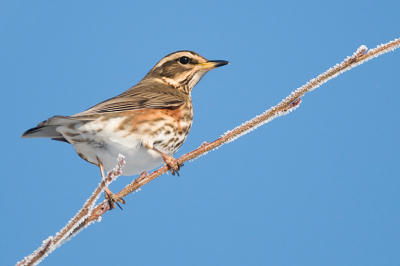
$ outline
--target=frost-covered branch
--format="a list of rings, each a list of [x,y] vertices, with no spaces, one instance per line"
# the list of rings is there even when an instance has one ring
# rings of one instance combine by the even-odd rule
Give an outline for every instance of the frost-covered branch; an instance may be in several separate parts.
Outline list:
[[[392,51],[400,47],[400,38],[388,43],[380,45],[376,48],[368,51],[366,46],[361,46],[352,56],[348,57],[342,62],[329,69],[325,72],[294,91],[277,105],[232,130],[227,132],[214,142],[202,144],[199,148],[182,156],[176,160],[180,164],[199,157],[227,143],[231,142],[264,124],[280,116],[285,115],[294,110],[298,107],[301,101],[301,97],[307,93],[317,88],[331,79],[371,59]],[[112,181],[108,174],[107,182],[103,180],[79,213],[57,234],[55,238],[51,237],[44,241],[42,246],[32,254],[16,265],[36,265],[48,255],[53,250],[70,239],[80,231],[95,221],[100,219],[103,214],[108,210],[108,203],[104,202],[93,208],[94,204],[103,190]],[[165,165],[147,176],[147,172],[142,173],[138,178],[128,185],[115,196],[123,198],[169,170]],[[118,166],[115,175],[118,176],[125,161],[120,156]]]
[[[30,255],[20,262],[17,263],[18,266],[32,265],[36,265],[38,264],[53,251],[69,240],[90,224],[94,222],[94,220],[88,221],[88,219],[91,215],[97,200],[106,187],[119,176],[120,176],[122,172],[121,170],[125,163],[124,156],[119,154],[117,166],[111,171],[107,175],[101,182],[92,194],[90,198],[87,200],[82,208],[67,224],[60,232],[56,233],[55,237],[51,236],[45,240],[44,240],[42,245]],[[104,213],[109,209],[109,203],[106,201],[96,207],[100,207],[101,212]],[[101,219],[101,215],[98,211],[97,221]]]

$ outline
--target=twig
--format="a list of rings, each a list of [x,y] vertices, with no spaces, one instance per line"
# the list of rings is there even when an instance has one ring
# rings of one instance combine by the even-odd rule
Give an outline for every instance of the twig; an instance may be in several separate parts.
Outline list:
[[[297,108],[301,101],[301,97],[307,93],[317,88],[331,79],[369,60],[385,53],[390,52],[400,47],[400,38],[382,45],[368,51],[366,46],[362,46],[351,56],[345,59],[342,63],[338,64],[296,90],[278,104],[261,114],[230,131],[227,132],[218,139],[210,143],[204,143],[197,149],[178,158],[176,162],[180,164],[204,155],[210,151],[222,145],[233,141],[241,136],[278,117],[289,113]],[[27,258],[16,265],[36,265],[48,255],[49,253],[83,229],[95,221],[100,219],[103,214],[108,210],[108,203],[104,202],[98,205],[94,209],[90,208],[100,194],[108,184],[103,180],[91,197],[85,204],[82,209],[61,232],[56,235],[56,238],[50,237],[42,243],[45,243]],[[145,172],[115,195],[121,199],[168,171],[168,167],[164,166],[153,172],[149,175]]]
[[[51,236],[43,242],[42,246],[35,251],[33,253],[17,264],[18,266],[29,265],[36,265],[38,264],[53,251],[69,240],[87,226],[91,224],[95,220],[88,221],[88,217],[90,217],[94,208],[96,202],[105,188],[121,174],[121,170],[125,163],[124,157],[120,154],[118,158],[118,165],[111,171],[107,175],[101,182],[92,194],[90,198],[87,200],[82,208],[68,223],[61,231],[57,233],[55,237]],[[101,204],[101,210],[104,214],[109,208],[109,204]],[[101,215],[98,211],[99,217]],[[99,204],[96,209],[100,206]]]

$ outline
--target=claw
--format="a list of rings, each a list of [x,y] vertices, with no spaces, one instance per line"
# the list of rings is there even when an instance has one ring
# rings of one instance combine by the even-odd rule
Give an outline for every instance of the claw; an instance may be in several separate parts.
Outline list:
[[[180,176],[178,171],[179,171],[182,166],[183,168],[183,164],[178,163],[173,157],[169,155],[162,152],[155,148],[153,148],[153,150],[160,154],[162,157],[165,163],[168,167],[172,175],[175,175],[175,173],[179,176]]]
[[[170,171],[172,175],[175,175],[175,172],[178,176],[178,177],[180,176],[178,171],[180,170],[183,165],[184,164],[180,164],[176,162],[175,161],[175,160],[172,156],[170,160],[164,160]]]
[[[121,206],[120,206],[118,202],[119,202],[123,204],[127,203],[123,200],[124,199],[118,197],[108,189],[108,186],[105,190],[105,197],[108,202],[109,205],[111,210],[115,208],[115,204],[122,210],[123,210]]]
[[[176,163],[176,167],[174,167],[166,163],[168,165],[169,169],[173,176],[174,174],[175,176],[175,172],[178,176],[178,177],[180,176],[178,171],[182,168],[181,167],[185,166],[184,165],[183,163],[179,164],[180,163]],[[173,162],[170,162],[170,164],[173,164]]]
[[[105,192],[105,196],[108,202],[110,209],[111,210],[115,208],[115,204],[122,210],[123,210],[121,206],[120,206],[118,202],[125,204],[125,201],[123,199],[117,198],[116,198],[115,194],[109,194],[106,190]]]
[[[105,197],[108,202],[110,210],[114,209],[115,207],[115,202],[121,210],[123,210],[121,206],[117,203],[119,202],[124,204],[126,203],[123,199],[118,197],[113,193],[110,191],[108,187],[106,187],[104,193],[105,191]],[[102,163],[98,157],[97,158],[103,180],[105,180],[104,168]]]

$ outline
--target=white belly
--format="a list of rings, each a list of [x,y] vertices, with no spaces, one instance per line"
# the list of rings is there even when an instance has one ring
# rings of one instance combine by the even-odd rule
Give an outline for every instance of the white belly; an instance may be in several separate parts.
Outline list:
[[[104,168],[107,172],[117,166],[118,160],[118,155],[121,154],[125,156],[125,160],[126,164],[122,169],[122,175],[134,175],[142,173],[144,171],[148,171],[160,166],[163,164],[163,160],[161,156],[155,152],[146,148],[139,143],[134,147],[127,148],[129,147],[124,146],[117,142],[109,142],[106,147],[100,147],[100,148],[85,144],[81,144],[75,145],[76,152],[80,152],[83,154],[93,154],[96,156],[90,157],[89,161],[97,161],[96,155],[100,159],[104,166]]]
[[[98,157],[103,164],[104,168],[107,172],[114,168],[118,162],[118,154],[125,156],[126,165],[122,168],[122,175],[134,175],[151,170],[162,165],[163,161],[162,157],[154,151],[143,146],[148,143],[152,144],[154,140],[146,138],[138,134],[132,134],[124,130],[115,130],[121,121],[121,118],[115,118],[105,122],[98,120],[85,123],[81,122],[72,125],[60,126],[56,129],[74,146],[76,151],[81,157],[90,162],[98,165]]]
[[[160,166],[163,164],[163,160],[161,156],[155,152],[144,147],[139,141],[136,140],[130,143],[132,145],[127,146],[120,142],[113,142],[109,141],[105,146],[99,147],[87,143],[77,144],[75,146],[76,151],[83,154],[91,162],[96,163],[98,157],[103,164],[104,168],[107,172],[116,167],[118,160],[118,155],[122,154],[125,158],[126,165],[122,168],[122,175],[134,175],[142,173],[144,171],[148,171]]]

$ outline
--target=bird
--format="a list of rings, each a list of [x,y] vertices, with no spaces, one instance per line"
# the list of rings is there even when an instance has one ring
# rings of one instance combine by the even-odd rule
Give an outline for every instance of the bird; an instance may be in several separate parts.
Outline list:
[[[192,89],[208,71],[230,63],[226,60],[209,60],[192,51],[185,50],[172,53],[162,58],[147,74],[140,82],[121,94],[97,104],[83,112],[70,116],[56,115],[40,123],[22,134],[21,138],[47,138],[72,144],[80,158],[99,167],[104,178],[104,171],[111,171],[117,163],[118,155],[122,154],[125,158],[125,163],[122,174],[128,176],[135,175],[158,167],[165,163],[174,176],[180,169],[181,165],[176,162],[173,156],[186,140],[193,123],[193,108],[191,96]],[[117,201],[125,203],[122,199],[117,199],[107,187],[106,189],[108,198],[112,203]]]

